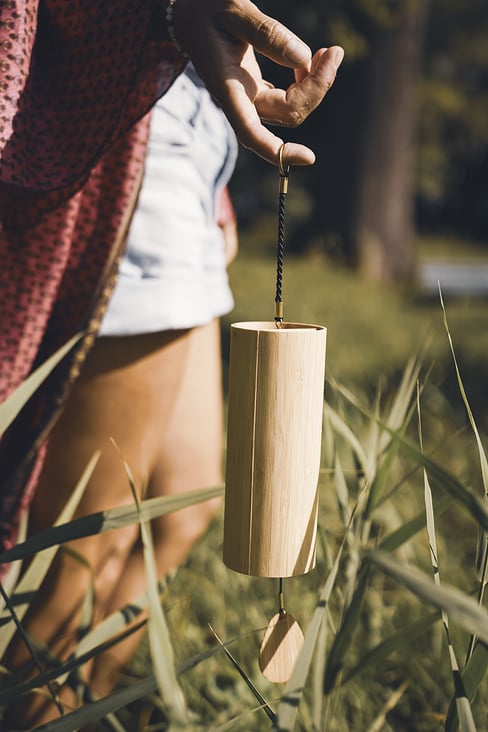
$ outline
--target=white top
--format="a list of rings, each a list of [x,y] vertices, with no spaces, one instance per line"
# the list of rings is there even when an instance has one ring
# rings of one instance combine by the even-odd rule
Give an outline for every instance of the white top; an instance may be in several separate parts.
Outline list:
[[[182,329],[205,324],[233,309],[233,300],[227,277],[223,235],[216,221],[216,207],[219,194],[231,176],[237,156],[237,143],[233,131],[221,110],[213,102],[191,64],[153,109],[145,173],[137,208],[133,218],[128,238],[126,253],[121,263],[118,281],[101,327],[100,336],[130,335],[170,329]]]

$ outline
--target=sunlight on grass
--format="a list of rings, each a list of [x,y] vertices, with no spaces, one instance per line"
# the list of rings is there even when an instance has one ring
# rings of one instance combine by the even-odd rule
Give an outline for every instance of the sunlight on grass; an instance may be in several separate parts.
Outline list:
[[[399,287],[383,286],[359,280],[354,273],[334,265],[321,255],[307,258],[289,258],[285,260],[283,295],[286,320],[298,322],[317,323],[328,327],[327,371],[341,382],[371,389],[381,376],[395,377],[403,368],[408,358],[418,353],[425,353],[426,363],[434,362],[438,381],[445,379],[449,363],[449,347],[445,334],[438,297],[427,299]],[[235,309],[225,320],[225,324],[245,320],[268,320],[274,316],[274,277],[275,263],[273,258],[243,253],[231,267],[230,275],[236,303]],[[451,329],[458,353],[466,357],[470,371],[482,370],[488,349],[488,330],[486,326],[488,302],[480,300],[451,300],[446,297]]]
[[[488,714],[487,652],[488,612],[477,593],[476,556],[479,528],[488,529],[485,450],[487,426],[486,359],[488,354],[487,301],[443,298],[456,355],[455,368],[439,300],[413,292],[361,282],[351,273],[317,255],[286,260],[284,282],[285,318],[291,321],[317,323],[328,327],[327,377],[320,491],[317,568],[308,575],[286,579],[287,606],[305,631],[305,643],[288,685],[272,684],[261,675],[258,664],[259,647],[269,618],[277,609],[278,581],[241,575],[228,569],[222,562],[222,513],[162,593],[156,585],[148,526],[151,518],[221,493],[222,488],[210,488],[173,499],[153,499],[63,524],[28,540],[1,556],[4,561],[19,559],[68,539],[142,522],[152,585],[151,593],[92,629],[65,664],[36,678],[38,683],[61,676],[117,641],[138,612],[150,603],[155,621],[129,669],[122,689],[48,725],[47,730],[70,730],[104,716],[114,730],[168,729],[164,722],[152,724],[163,703],[157,687],[165,688],[166,710],[177,700],[188,709],[189,728],[198,732],[210,729],[264,732],[277,718],[280,730],[343,732],[412,732],[455,732],[457,720],[450,655],[457,657],[467,694],[459,708],[469,724],[465,729],[483,731]],[[228,323],[243,320],[268,320],[274,317],[274,260],[243,251],[230,272],[237,306],[223,325],[225,359]],[[5,702],[26,689],[3,669],[5,686],[0,695]],[[432,580],[431,551],[438,555],[443,584]],[[417,402],[422,397],[422,445],[415,422]],[[12,621],[6,607],[1,619],[10,638]],[[440,617],[448,627],[451,646],[447,645]],[[171,680],[164,679],[164,663],[171,664]],[[476,638],[468,664],[466,660],[471,637]],[[429,487],[426,525],[425,485]]]

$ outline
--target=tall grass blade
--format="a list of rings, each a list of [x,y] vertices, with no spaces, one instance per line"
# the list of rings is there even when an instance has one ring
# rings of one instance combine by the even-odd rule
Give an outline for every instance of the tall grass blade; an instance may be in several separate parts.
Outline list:
[[[442,621],[447,641],[455,692],[456,705],[461,732],[476,732],[472,711],[466,694],[454,648],[451,641],[449,629],[449,619],[446,610],[442,607],[441,612]],[[427,472],[424,467],[423,471],[424,481],[424,498],[426,513],[426,522],[433,573],[434,583],[437,587],[441,586],[439,561],[436,536],[435,521],[432,493],[428,479]],[[418,427],[420,447],[423,453],[423,442],[419,390],[417,390]]]
[[[488,647],[480,643],[476,643],[472,653],[466,665],[461,674],[463,685],[468,699],[472,702],[481,683],[486,674],[488,666]],[[456,696],[454,696],[450,704],[445,724],[445,732],[458,732],[459,726],[459,721]]]
[[[343,669],[347,652],[350,646],[359,622],[365,594],[368,588],[370,573],[370,567],[366,564],[362,563],[359,573],[353,601],[348,608],[331,648],[328,657],[323,690],[324,694],[329,694],[333,689],[339,676]]]
[[[90,649],[83,654],[73,655],[65,661],[46,671],[42,671],[36,676],[26,681],[15,685],[6,683],[4,688],[0,689],[0,705],[8,705],[34,689],[39,688],[55,680],[62,686],[69,674],[76,670],[102,653],[108,650],[143,627],[146,621],[144,620],[114,637]]]
[[[42,667],[35,648],[31,643],[29,638],[25,632],[15,612],[15,610],[11,605],[2,585],[0,583],[0,593],[5,602],[7,609],[11,612],[14,623],[14,627],[22,638],[25,645],[33,661],[36,668],[40,671],[42,671]],[[57,694],[57,690],[52,683],[48,681],[47,686],[47,691],[51,698],[52,702],[61,714],[65,711],[60,700]]]
[[[377,668],[381,666],[386,659],[394,653],[408,646],[417,638],[425,634],[439,619],[439,613],[437,612],[422,616],[422,617],[403,626],[383,641],[369,651],[366,655],[361,658],[358,664],[345,673],[343,681],[344,685],[355,677],[369,668]]]
[[[404,423],[410,407],[412,404],[412,398],[419,375],[420,371],[420,364],[414,357],[407,362],[400,385],[396,392],[393,404],[388,413],[387,425],[391,430],[398,431]]]
[[[5,590],[8,595],[12,595],[19,580],[19,578],[22,572],[22,561],[18,560],[15,562],[11,562],[6,572],[3,581],[3,585]],[[16,543],[24,542],[28,532],[28,527],[29,519],[28,512],[27,510],[20,514],[16,539]],[[2,610],[2,605],[0,601],[0,614]]]
[[[393,692],[372,724],[368,728],[367,732],[381,732],[387,722],[387,714],[395,708],[408,687],[408,681],[405,681]]]
[[[50,357],[28,377],[22,383],[0,406],[0,435],[4,433],[30,398],[57,365],[64,357],[82,337],[84,333],[78,333]]]
[[[138,514],[147,580],[148,612],[148,620],[147,624],[150,654],[162,699],[170,721],[170,729],[183,729],[187,727],[188,719],[188,714],[182,690],[178,683],[176,675],[174,654],[169,632],[157,589],[158,585],[157,566],[149,524],[142,517],[140,510],[140,503],[133,476],[129,465],[114,442],[114,444],[122,458],[133,496]]]
[[[351,517],[351,508],[349,504],[349,495],[347,483],[339,454],[337,453],[334,460],[334,483],[342,520],[345,526],[347,526]]]
[[[233,655],[231,653],[224,642],[220,638],[211,625],[208,626],[210,630],[221,647],[246,684],[260,704],[260,709],[263,709],[273,724],[276,722],[276,715],[271,708],[269,704],[262,695],[249,677],[244,671]]]
[[[153,674],[102,699],[89,703],[84,706],[57,719],[34,728],[29,732],[73,732],[86,726],[95,723],[109,715],[134,702],[154,692],[157,688],[157,683]]]
[[[358,547],[353,547],[353,556],[350,565],[353,569],[348,579],[348,590],[344,599],[344,605],[343,618],[338,632],[334,639],[332,646],[330,650],[323,682],[323,693],[327,694],[332,691],[343,668],[346,654],[358,625],[362,607],[369,580],[369,566],[361,562],[360,553]],[[362,488],[351,516],[351,520],[343,539],[342,547],[345,542],[349,543],[349,531],[353,531],[355,515],[363,516],[364,505],[368,498],[369,485],[367,480]],[[364,521],[360,531],[364,532],[365,527],[369,522]]]
[[[443,315],[443,322],[447,335],[455,369],[458,385],[473,433],[474,433],[478,449],[484,492],[484,501],[488,507],[488,461],[463,383],[449,328],[446,311],[442,295],[442,292],[439,283],[439,291],[440,299]],[[480,586],[478,600],[481,606],[485,586],[488,580],[488,532],[486,528],[479,527],[478,544],[476,559],[476,570],[477,576]],[[467,654],[468,660],[474,647],[475,637],[471,637]]]
[[[422,511],[386,536],[380,543],[378,548],[386,552],[393,552],[412,538],[416,534],[425,528],[426,522],[425,511]],[[453,505],[453,498],[448,495],[440,495],[434,502],[437,515],[440,516]]]
[[[148,586],[147,590],[149,602],[148,631],[151,658],[163,702],[168,711],[173,727],[178,728],[186,728],[188,719],[183,693],[176,679],[174,653],[167,624],[157,590],[157,573],[153,547],[148,525],[141,522],[141,535],[145,560]]]
[[[475,436],[479,454],[484,492],[485,498],[488,499],[488,461],[469,402],[463,383],[454,348],[453,343],[448,324],[446,311],[441,292],[439,287],[440,296],[443,315],[443,320],[449,342],[451,352],[453,359],[459,388],[468,416],[471,427]],[[486,576],[484,579],[486,583]]]
[[[176,668],[178,676],[185,674],[199,665],[204,661],[228,649],[232,643],[242,640],[243,636],[238,636],[230,641],[222,642],[217,645],[199,653],[198,654],[187,659],[178,664]],[[214,632],[210,625],[210,631]],[[264,697],[259,697],[264,700]],[[261,631],[266,629],[262,628]],[[254,634],[256,631],[252,631]]]
[[[404,434],[414,412],[414,404],[412,400],[412,395],[421,365],[415,359],[411,359],[405,368],[400,385],[394,396],[393,402],[385,419],[380,418],[380,394],[378,394],[373,411],[362,404],[358,398],[348,389],[342,385],[336,383],[335,388],[347,401],[370,420],[370,443],[368,449],[362,451],[370,457],[367,462],[362,463],[363,470],[371,485],[367,501],[365,513],[365,518],[369,518],[383,496],[385,486],[391,474],[391,467],[396,457],[398,450],[398,444],[393,440],[392,435],[397,433]],[[340,426],[339,419],[336,415],[334,422],[335,427],[346,439],[351,440],[346,428]]]
[[[372,411],[374,418],[369,420],[366,426],[365,443],[365,451],[368,456],[368,466],[365,472],[367,480],[373,481],[381,451],[380,443],[381,441],[380,417],[381,411],[382,387],[381,383],[377,389],[372,407]],[[368,497],[368,503],[371,499],[371,491]]]
[[[389,413],[387,425],[390,431],[397,431],[404,422],[407,408],[411,398],[418,376],[420,369],[420,364],[415,358],[409,360],[406,366],[403,374],[401,383],[397,391],[391,408]],[[371,417],[371,410],[363,405],[359,398],[349,389],[342,384],[334,381],[334,388],[353,406],[368,417]]]
[[[404,371],[401,383],[395,395],[393,403],[387,415],[385,422],[387,429],[380,433],[375,463],[372,467],[374,472],[371,473],[372,484],[366,508],[366,516],[369,517],[383,495],[384,489],[391,473],[391,467],[397,455],[399,445],[393,441],[390,432],[394,431],[404,435],[413,413],[412,396],[418,374],[420,370],[420,366],[413,358],[407,365]],[[381,422],[378,409],[371,421],[379,425]]]
[[[424,601],[446,611],[451,620],[462,626],[469,632],[476,633],[484,643],[488,643],[488,613],[469,597],[455,588],[449,587],[438,587],[419,570],[405,567],[400,564],[383,552],[376,550],[365,555],[368,560],[379,567],[388,575],[395,579]]]
[[[12,684],[6,683],[4,688],[0,689],[0,706],[10,704],[29,692],[50,682],[56,680],[58,685],[62,685],[70,673],[76,670],[102,653],[113,647],[126,638],[137,632],[147,624],[146,618],[133,625],[133,617],[128,613],[122,625],[117,621],[118,632],[102,639],[96,636],[101,629],[98,625],[89,637],[97,638],[98,643],[87,643],[88,636],[81,642],[76,651],[70,658],[55,667],[19,684]],[[176,671],[178,676],[183,675],[203,662],[221,651],[221,647],[214,647],[184,661],[177,666]],[[122,615],[125,609],[123,609],[111,617]],[[154,683],[154,689],[157,689],[157,681],[153,675]],[[105,632],[102,636],[108,636]]]
[[[29,605],[28,599],[17,603],[16,598],[30,598],[38,589],[47,573],[57,551],[57,546],[55,545],[38,552],[18,584],[12,597],[12,601],[18,620],[22,621]],[[71,518],[75,511],[97,464],[100,456],[99,451],[93,455],[54,525],[62,524]],[[15,629],[13,625],[9,625],[2,630],[0,637],[0,657],[3,656],[13,636]],[[9,615],[8,611],[4,611],[0,616],[0,621],[4,620]]]
[[[469,491],[453,476],[440,465],[428,457],[422,454],[417,447],[413,445],[407,440],[397,433],[392,433],[394,437],[401,445],[403,453],[407,455],[419,464],[426,468],[431,486],[436,487],[451,497],[459,504],[465,508],[469,513],[484,529],[488,530],[488,505],[480,498]]]
[[[423,454],[417,447],[413,445],[400,433],[388,427],[383,421],[382,425],[401,446],[403,453],[414,460],[417,464],[427,469],[431,485],[435,486],[453,498],[466,509],[484,530],[488,531],[488,503],[470,492],[453,476],[434,461]],[[353,395],[351,395],[352,403],[356,404],[363,413],[373,418],[369,410],[364,408]],[[341,392],[348,393],[342,387],[338,387]],[[341,419],[337,418],[336,423],[340,426]]]
[[[259,705],[240,714],[234,717],[227,722],[223,724],[216,727],[212,727],[212,732],[226,732],[236,726],[237,723],[242,721],[251,715],[253,715],[260,711],[264,709],[264,705]],[[241,725],[240,729],[244,729]]]
[[[19,559],[24,559],[46,548],[74,540],[135,524],[139,522],[139,516],[146,521],[197,503],[206,501],[215,497],[221,497],[224,491],[223,487],[194,490],[174,496],[156,498],[140,501],[140,513],[134,505],[127,505],[92,514],[42,532],[0,554],[0,563],[10,562]]]
[[[125,606],[106,617],[86,634],[77,645],[72,656],[77,666],[82,665],[77,659],[83,659],[83,663],[97,656],[102,650],[111,647],[146,625],[147,619],[145,618],[133,627],[134,620],[147,608],[147,594],[144,592]],[[160,583],[159,588],[160,596],[166,588],[166,583]],[[67,680],[67,676],[58,678],[58,682],[61,686]],[[125,630],[130,626],[129,630]]]
[[[125,606],[106,617],[99,623],[86,635],[79,642],[74,652],[74,656],[80,656],[86,653],[117,635],[133,622],[143,611],[147,609],[148,602],[147,593],[144,592]],[[166,583],[159,583],[158,591],[160,598],[166,589]]]
[[[461,695],[465,691],[460,689],[459,695],[456,695],[456,705],[458,716],[460,732],[477,732],[477,728],[474,721],[470,704],[466,696]]]
[[[322,622],[317,636],[317,640],[315,646],[315,654],[313,662],[312,675],[312,683],[311,685],[312,695],[311,709],[313,730],[319,730],[321,726],[324,710],[323,682],[325,670],[325,661],[327,654],[328,628],[326,622]]]
[[[334,430],[346,440],[353,450],[360,463],[362,469],[366,474],[368,467],[368,457],[359,440],[352,430],[333,408],[329,405],[326,411],[326,415]]]
[[[455,691],[455,703],[460,732],[477,732],[470,703],[468,699],[460,671],[455,656],[452,644],[449,644],[449,652],[451,660],[451,665],[453,672]]]

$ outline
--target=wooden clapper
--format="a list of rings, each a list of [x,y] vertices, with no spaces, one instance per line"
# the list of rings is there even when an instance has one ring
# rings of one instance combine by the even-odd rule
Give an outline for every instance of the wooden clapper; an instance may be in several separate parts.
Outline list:
[[[284,321],[281,295],[284,233],[284,203],[288,185],[289,167],[283,165],[283,146],[279,158],[280,192],[275,319],[269,322],[242,322],[231,325],[223,560],[229,568],[248,575],[279,578],[279,610],[270,621],[260,648],[259,665],[264,676],[275,682],[285,682],[290,677],[296,657],[303,643],[303,634],[296,620],[284,609],[283,578],[308,573],[315,565],[319,470],[321,446],[326,340],[326,327]]]

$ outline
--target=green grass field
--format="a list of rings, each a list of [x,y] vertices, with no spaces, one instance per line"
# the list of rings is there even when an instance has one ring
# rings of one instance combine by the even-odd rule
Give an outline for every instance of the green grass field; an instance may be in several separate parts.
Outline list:
[[[375,478],[382,483],[382,495],[370,517],[362,519],[355,528],[317,644],[295,728],[300,730],[422,732],[442,730],[453,689],[448,652],[438,610],[435,623],[378,654],[378,661],[354,672],[361,659],[414,619],[420,623],[434,610],[382,573],[372,573],[361,599],[361,553],[403,526],[423,509],[423,478],[419,464],[394,453],[388,461],[378,448],[371,418],[343,406],[349,423],[366,450],[374,452]],[[423,439],[427,453],[469,490],[482,496],[483,488],[478,451],[458,387],[439,298],[358,281],[354,274],[336,267],[322,257],[285,259],[284,294],[286,320],[327,325],[328,341],[326,398],[339,410],[341,403],[333,382],[344,384],[372,410],[381,384],[381,411],[386,420],[408,360],[418,354],[421,364],[419,383],[427,382],[422,397]],[[168,616],[183,659],[215,643],[208,624],[227,642],[242,668],[275,709],[283,689],[268,683],[257,669],[258,648],[267,622],[277,608],[276,581],[243,577],[226,569],[221,562],[222,521],[220,517],[177,577],[167,599]],[[365,482],[358,474],[358,459],[336,436],[330,444],[324,440],[319,543],[317,569],[309,575],[286,581],[287,604],[305,629],[311,620],[318,595],[345,530],[334,465],[335,450],[341,454],[345,489],[351,506]],[[195,729],[265,730],[272,726],[249,689],[222,651],[181,679],[194,714]],[[488,353],[488,300],[445,298],[447,317],[468,396],[480,430],[487,428],[486,360]],[[230,322],[274,318],[274,258],[244,249],[230,270],[236,308],[223,324],[224,352]],[[440,570],[443,581],[475,597],[476,527],[468,513],[455,503],[437,518]],[[323,687],[337,638],[346,621],[348,592],[356,614],[344,637],[344,666],[333,688],[324,696]],[[400,545],[399,558],[408,565],[420,566],[429,577],[429,554],[425,528]],[[478,731],[488,730],[487,682],[485,678],[473,704]],[[460,256],[451,243],[422,242],[422,256]],[[451,623],[451,636],[457,648],[461,668],[468,635],[463,628]],[[415,417],[407,430],[410,437],[418,443]],[[476,248],[464,247],[463,256],[480,256]]]

